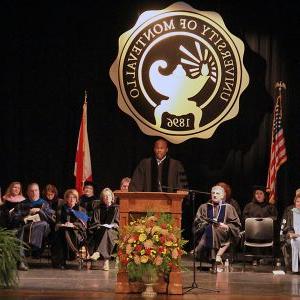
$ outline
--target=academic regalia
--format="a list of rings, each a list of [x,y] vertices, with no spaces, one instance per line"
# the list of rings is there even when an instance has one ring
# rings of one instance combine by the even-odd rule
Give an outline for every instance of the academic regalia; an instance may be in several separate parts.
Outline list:
[[[227,199],[226,202],[227,203],[234,207],[240,219],[240,221],[242,221],[241,218],[242,218],[242,214],[239,204],[235,199],[231,198],[229,199]]]
[[[92,217],[93,211],[93,201],[96,200],[96,196],[93,196],[95,195],[89,197],[85,195],[81,195],[83,196],[80,196],[80,205],[86,212],[89,217]]]
[[[226,203],[222,203],[221,205],[208,202],[200,206],[197,212],[196,217],[194,221],[194,227],[196,239],[196,252],[201,252],[204,248],[212,250],[212,249],[217,250],[229,242],[237,243],[239,239],[239,236],[241,225],[239,218],[235,209],[231,205]],[[229,226],[229,230],[227,231],[213,224],[213,222],[221,222]]]
[[[289,233],[293,233],[300,234],[300,210],[294,207],[286,211],[286,214],[282,220],[282,229],[281,234],[283,235],[284,243],[282,248],[286,267],[292,266],[292,272],[298,272],[299,265],[300,249],[300,237],[295,238],[290,240]]]
[[[7,196],[3,196],[4,203],[0,206],[0,226],[8,228],[10,228],[10,212],[20,203],[25,200],[25,199],[26,198],[21,195],[13,196],[9,196],[5,195]]]
[[[57,212],[57,216],[56,229],[54,240],[51,251],[52,264],[55,266],[64,265],[67,260],[71,260],[75,259],[81,246],[86,239],[86,232],[88,217],[83,209],[77,205],[72,208],[74,209],[69,208],[65,203]],[[74,224],[75,228],[63,227],[61,225],[67,222]],[[70,238],[70,241],[67,239]]]
[[[272,220],[276,220],[278,215],[277,210],[275,206],[266,202],[260,203],[255,200],[246,205],[243,211],[243,219],[250,218],[266,218],[268,217],[274,219]]]
[[[183,188],[187,188],[187,180],[186,176],[185,171],[180,161],[171,158],[168,156],[158,165],[156,158],[154,157],[144,159],[139,163],[134,172],[129,186],[129,191],[155,192],[160,191],[169,192],[173,192],[177,189]]]
[[[91,254],[98,251],[103,259],[109,259],[112,253],[118,237],[119,217],[119,205],[114,204],[107,206],[99,201],[94,201],[94,210],[92,219],[90,224],[89,231],[89,250]],[[107,228],[100,225],[104,224],[111,224],[114,226],[111,228]]]
[[[21,202],[16,206],[11,214],[11,225],[15,228],[19,228],[17,235],[20,239],[31,246],[32,250],[41,250],[45,239],[50,232],[50,224],[55,221],[55,213],[49,206],[47,202],[44,199],[40,198],[36,200],[31,200],[27,199]],[[35,214],[39,215],[40,221],[34,222],[28,222],[26,225],[23,219],[30,215],[30,210],[33,208],[39,208],[40,210]]]

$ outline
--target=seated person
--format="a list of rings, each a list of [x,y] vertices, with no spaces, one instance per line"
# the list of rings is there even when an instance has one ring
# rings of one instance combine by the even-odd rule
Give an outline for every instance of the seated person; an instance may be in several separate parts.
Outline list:
[[[248,203],[245,207],[243,211],[243,219],[250,218],[271,218],[276,221],[278,215],[276,207],[272,204],[269,203],[268,199],[268,195],[265,188],[261,186],[254,186],[253,191],[253,196],[252,201]]]
[[[100,195],[100,201],[94,201],[94,210],[92,218],[89,229],[90,234],[89,243],[89,247],[92,254],[90,258],[95,261],[100,258],[104,260],[103,266],[103,270],[109,270],[109,260],[114,249],[115,244],[118,237],[119,217],[119,206],[114,203],[114,193],[108,188],[104,188]]]
[[[120,191],[124,192],[128,192],[128,189],[131,179],[130,177],[126,177],[122,178],[122,179],[120,183]],[[119,205],[120,204],[120,200],[118,196],[115,196],[115,203]]]
[[[96,200],[95,191],[95,186],[93,182],[89,181],[85,181],[84,184],[83,190],[83,194],[80,196],[80,200],[79,201],[81,207],[84,208],[88,216],[91,217],[93,213],[93,201]]]
[[[216,264],[222,264],[222,256],[228,248],[232,240],[238,240],[241,226],[239,218],[235,209],[231,205],[226,203],[225,200],[226,195],[224,189],[220,186],[213,186],[211,192],[211,200],[204,204],[200,205],[194,221],[194,225],[196,246],[195,251],[198,257],[201,257],[202,251],[206,249],[210,250],[210,253],[213,264],[213,272],[216,273]]]
[[[48,203],[50,208],[51,208],[56,211],[57,209],[58,203],[62,201],[63,200],[58,197],[58,191],[55,185],[49,184],[47,184],[44,189],[42,195],[43,193],[43,199],[45,199]]]
[[[255,185],[253,188],[253,197],[251,202],[246,205],[243,211],[243,218],[244,222],[247,218],[272,218],[274,221],[277,220],[277,215],[278,215],[276,207],[272,204],[269,203],[268,199],[268,195],[266,191],[265,187]],[[257,252],[257,254],[262,253],[262,255],[265,249],[261,249],[255,248],[255,250],[252,250]],[[255,266],[258,264],[258,260],[253,260],[252,264]]]
[[[283,253],[285,261],[286,266],[289,270],[290,266],[293,272],[297,273],[299,269],[300,245],[300,193],[297,193],[294,199],[294,207],[286,212],[286,216],[283,219],[283,224],[282,233],[285,241],[285,245]]]
[[[55,212],[51,209],[49,207],[48,203],[44,199],[40,198],[40,194],[39,185],[36,183],[32,183],[28,185],[27,194],[28,198],[18,204],[13,210],[10,216],[10,222],[11,226],[18,229],[17,236],[21,240],[29,245],[31,249],[32,256],[38,257],[42,252],[45,239],[50,232],[50,225],[55,219]],[[24,258],[25,254],[22,248],[21,256]],[[28,266],[24,267],[22,263],[21,269],[28,269]]]
[[[15,208],[17,204],[25,200],[25,198],[22,193],[22,187],[20,182],[15,181],[15,182],[10,183],[10,184],[6,191],[4,196],[2,198],[2,204],[0,207],[0,225],[3,227],[9,228],[10,224],[9,223],[10,216],[10,212]]]
[[[120,186],[120,190],[126,192],[128,192],[128,188],[131,180],[132,179],[128,177],[124,177],[121,181]]]
[[[51,253],[52,265],[56,268],[65,269],[66,265],[66,260],[73,260],[77,258],[79,254],[79,250],[83,243],[86,239],[86,232],[87,224],[89,217],[85,214],[84,209],[79,207],[79,195],[76,189],[69,189],[64,193],[64,198],[65,204],[57,211],[56,220],[56,229],[54,241]]]

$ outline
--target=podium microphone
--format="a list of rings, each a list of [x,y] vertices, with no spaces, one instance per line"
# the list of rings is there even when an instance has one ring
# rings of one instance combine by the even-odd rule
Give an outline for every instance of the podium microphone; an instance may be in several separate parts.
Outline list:
[[[164,192],[162,190],[162,186],[160,180],[158,180],[159,193],[160,192]]]
[[[197,190],[191,189],[181,188],[177,187],[173,187],[162,185],[164,186],[159,186],[163,189],[176,191],[179,190],[193,193],[198,194],[204,194],[209,195],[212,193],[208,192],[205,192]]]

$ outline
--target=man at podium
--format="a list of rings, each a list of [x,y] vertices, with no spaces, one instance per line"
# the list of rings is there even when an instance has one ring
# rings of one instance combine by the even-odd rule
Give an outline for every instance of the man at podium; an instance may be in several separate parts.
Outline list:
[[[138,165],[135,170],[132,177],[129,187],[129,192],[173,192],[179,189],[186,189],[188,185],[187,180],[186,174],[183,166],[181,162],[172,158],[168,156],[168,144],[166,140],[162,139],[158,139],[154,144],[154,155],[151,157],[143,159]]]

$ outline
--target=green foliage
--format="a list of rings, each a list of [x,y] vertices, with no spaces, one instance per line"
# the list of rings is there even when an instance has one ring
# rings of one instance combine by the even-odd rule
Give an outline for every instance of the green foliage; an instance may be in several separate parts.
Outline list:
[[[21,261],[20,252],[20,248],[24,246],[20,240],[16,236],[15,231],[5,229],[0,227],[0,288],[7,287],[5,288],[17,286],[18,284],[17,262]]]

